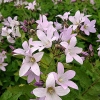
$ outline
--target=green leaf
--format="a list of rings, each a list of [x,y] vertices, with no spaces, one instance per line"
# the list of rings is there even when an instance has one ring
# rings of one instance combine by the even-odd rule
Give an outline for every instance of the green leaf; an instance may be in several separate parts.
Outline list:
[[[12,93],[8,90],[4,92],[0,98],[0,100],[8,100],[11,96],[12,98]]]

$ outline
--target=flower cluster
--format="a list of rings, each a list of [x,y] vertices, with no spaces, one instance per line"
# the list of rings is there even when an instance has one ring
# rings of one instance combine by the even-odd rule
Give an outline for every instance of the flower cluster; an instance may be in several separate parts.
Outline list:
[[[86,15],[86,16],[82,13],[79,12],[81,11],[77,11],[75,15],[76,16],[69,16],[71,12],[67,12],[63,15],[58,15],[55,17],[59,17],[62,19],[63,23],[63,24],[60,23],[56,21],[57,22],[48,21],[46,16],[41,14],[39,20],[36,21],[37,25],[37,28],[36,35],[38,39],[33,41],[31,37],[28,42],[26,41],[24,41],[22,45],[23,49],[19,48],[14,50],[13,52],[16,53],[13,55],[17,55],[19,54],[24,56],[23,60],[19,73],[20,76],[28,76],[28,80],[27,78],[28,83],[32,82],[34,79],[38,82],[40,82],[40,76],[42,72],[40,70],[39,63],[43,57],[44,53],[45,55],[44,49],[47,49],[52,48],[57,45],[59,46],[58,50],[62,50],[61,52],[66,55],[66,63],[70,63],[74,60],[76,60],[78,63],[83,64],[83,60],[85,60],[78,54],[81,54],[83,52],[81,47],[76,46],[77,42],[77,35],[79,34],[79,30],[82,34],[89,35],[90,35],[90,31],[91,33],[95,33],[96,32],[95,25],[96,20],[91,21],[87,18],[91,16],[90,15]],[[45,100],[55,100],[55,99],[60,100],[62,100],[58,97],[61,96],[68,94],[70,91],[71,90],[67,87],[71,87],[75,89],[78,89],[78,86],[73,82],[70,79],[74,77],[75,75],[75,71],[71,70],[69,70],[64,73],[64,68],[61,62],[59,62],[58,65],[57,69],[58,73],[53,72],[49,73],[47,78],[46,81],[46,88],[37,88],[33,90],[33,94],[40,98],[41,99],[45,98]],[[68,19],[71,23],[72,21],[72,25],[68,25]],[[55,81],[56,83],[57,84],[61,86],[55,87]]]
[[[4,36],[6,36],[8,41],[8,42],[13,43],[15,42],[15,38],[17,37],[21,37],[21,35],[19,31],[19,22],[17,20],[17,15],[16,18],[15,16],[13,20],[11,17],[8,17],[6,20],[5,18],[3,23],[4,27],[2,27],[2,31],[1,35]]]
[[[27,40],[23,41],[22,46],[22,48],[19,48],[15,49],[16,47],[12,48],[14,47],[10,45],[8,46],[13,49],[13,56],[20,55],[23,57],[22,63],[19,72],[19,76],[21,77],[25,76],[27,77],[27,81],[28,83],[32,83],[35,78],[35,86],[38,86],[38,88],[33,89],[32,94],[33,94],[38,98],[35,100],[63,100],[59,97],[61,96],[65,96],[70,92],[70,88],[74,88],[74,89],[78,90],[78,86],[71,79],[75,77],[76,72],[73,70],[69,70],[65,68],[64,67],[63,63],[72,63],[74,62],[79,64],[82,65],[85,59],[88,55],[93,56],[93,48],[91,44],[89,45],[89,49],[85,52],[84,49],[78,45],[78,37],[82,35],[85,36],[89,36],[91,32],[92,33],[96,33],[96,29],[95,26],[96,20],[89,21],[89,17],[92,15],[85,15],[78,10],[73,16],[70,15],[71,11],[70,12],[66,12],[62,15],[58,14],[60,15],[55,16],[56,20],[55,22],[51,21],[48,21],[47,17],[48,16],[39,14],[39,19],[35,21],[35,18],[34,20],[32,19],[30,25],[28,22],[29,19],[25,19],[23,23],[17,20],[17,16],[16,16],[12,19],[11,17],[5,18],[3,23],[2,21],[3,26],[2,28],[1,37],[6,37],[8,42],[15,44],[16,40],[17,37],[21,38],[20,27],[24,32],[29,33],[31,28],[31,30],[35,30],[34,33],[34,37],[28,37],[28,42]],[[51,56],[53,55],[53,59],[55,60],[55,71],[56,69],[56,63],[57,65],[57,73],[52,70],[51,72],[46,73],[45,78],[41,78],[44,73],[42,72],[41,67],[43,62],[42,61],[47,53],[48,52],[50,52]],[[28,10],[35,11],[36,7],[37,6],[38,6],[37,2],[34,0],[32,3],[24,2],[21,0],[17,0],[15,4],[15,6],[22,5],[28,5],[24,7],[28,9]],[[0,55],[0,69],[4,71],[6,70],[5,68],[8,64],[3,62],[6,57],[4,50]],[[64,55],[64,60],[62,63],[60,60],[54,58],[59,55]],[[52,0],[56,5],[58,2],[62,2],[62,0]],[[10,2],[13,0],[4,0],[4,4],[6,2]],[[99,50],[98,54],[100,57],[100,47],[96,50]],[[30,27],[34,24],[35,24],[36,28],[32,29],[34,27]],[[100,43],[100,35],[98,35],[99,40],[96,41]],[[46,65],[44,66],[49,66],[52,62],[52,60],[49,65],[44,64]],[[59,19],[61,20],[59,22],[58,18]],[[34,99],[29,99],[32,100]]]

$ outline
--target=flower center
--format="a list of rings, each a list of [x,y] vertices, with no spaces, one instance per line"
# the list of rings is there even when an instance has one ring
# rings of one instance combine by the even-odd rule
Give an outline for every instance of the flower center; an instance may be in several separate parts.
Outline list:
[[[53,87],[48,87],[47,92],[52,95],[55,91]]]
[[[58,79],[59,82],[63,82],[63,79],[61,78]]]
[[[32,56],[30,59],[31,64],[32,63],[36,62],[35,61],[35,60]]]
[[[46,46],[50,44],[50,41],[49,40],[45,42],[45,44]]]
[[[3,65],[1,64],[0,64],[1,67]]]
[[[86,25],[84,25],[84,29],[87,29],[89,27]]]

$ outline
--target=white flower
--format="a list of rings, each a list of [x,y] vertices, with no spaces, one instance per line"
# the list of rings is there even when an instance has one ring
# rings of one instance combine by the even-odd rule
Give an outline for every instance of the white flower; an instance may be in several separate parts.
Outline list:
[[[27,55],[23,61],[22,65],[19,72],[19,76],[23,76],[30,70],[35,74],[38,76],[40,76],[40,70],[39,66],[37,62],[39,62],[41,59],[44,53],[43,52],[39,52],[32,55],[31,53],[31,55]]]
[[[37,88],[33,90],[33,94],[38,97],[45,97],[45,100],[63,100],[58,96],[63,96],[69,93],[70,91],[70,89],[69,88],[65,89],[64,89],[60,86],[55,87],[55,80],[53,74],[49,74],[46,81],[46,88]]]
[[[3,62],[5,58],[7,58],[6,54],[5,56],[6,52],[4,51],[3,50],[1,54],[0,52],[0,57],[2,60]]]
[[[13,30],[6,28],[8,27],[3,27],[2,30],[1,36],[2,34],[2,36],[6,36],[8,41],[8,42],[12,43],[16,42],[15,41],[10,35],[12,31]]]
[[[33,43],[32,38],[30,38],[28,42],[26,41],[25,40],[22,44],[23,49],[19,48],[14,50],[13,52],[16,53],[13,55],[24,55],[25,56],[30,54],[37,50],[37,48],[33,47],[32,46],[32,41]]]
[[[85,15],[82,13],[80,13],[79,9],[75,14],[75,16],[69,16],[69,20],[74,24],[70,26],[74,27],[73,28],[74,31],[81,23],[85,21],[85,18],[90,17],[90,15],[83,16]]]
[[[6,71],[5,66],[9,65],[6,63],[4,63],[4,58],[3,60],[2,56],[0,56],[0,68],[2,71]]]
[[[11,17],[8,17],[6,20],[5,18],[3,23],[4,25],[9,27],[9,25],[12,29],[14,26],[18,26],[19,24],[19,22],[17,20],[17,16],[15,16],[13,20]]]
[[[86,18],[84,23],[85,24],[81,26],[80,30],[85,31],[83,32],[87,35],[90,35],[90,32],[93,33],[97,32],[96,31],[95,26],[96,20],[92,20],[91,22],[88,18]]]
[[[29,3],[28,6],[24,7],[27,8],[29,9],[27,10],[34,10],[36,5],[36,1],[33,1],[33,3]]]
[[[37,29],[44,31],[47,31],[48,27],[52,26],[53,28],[53,22],[52,21],[48,21],[46,16],[44,15],[40,15],[40,19],[35,22],[38,24]]]
[[[44,32],[40,30],[37,30],[37,34],[38,38],[42,41],[35,41],[32,43],[34,47],[38,48],[39,50],[40,51],[44,49],[45,48],[50,48],[52,45],[52,41],[56,40],[57,39],[55,35],[54,36],[55,32],[55,28],[51,26],[50,26],[47,31],[48,32]]]
[[[64,73],[64,67],[62,63],[60,62],[58,62],[57,71],[59,73],[52,72],[56,81],[57,84],[61,85],[64,89],[68,88],[68,86],[75,89],[78,89],[78,87],[74,82],[69,79],[72,79],[75,75],[75,71],[73,70],[69,70]]]
[[[60,44],[64,47],[65,47],[66,63],[67,62],[68,63],[73,61],[73,59],[74,59],[81,64],[83,64],[83,60],[82,59],[78,54],[80,54],[82,52],[82,48],[76,47],[75,46],[77,42],[76,37],[72,37],[69,44],[66,42],[61,42]]]
[[[60,17],[63,21],[66,20],[67,22],[68,16],[70,13],[71,12],[66,12],[62,15],[58,15],[55,17]]]

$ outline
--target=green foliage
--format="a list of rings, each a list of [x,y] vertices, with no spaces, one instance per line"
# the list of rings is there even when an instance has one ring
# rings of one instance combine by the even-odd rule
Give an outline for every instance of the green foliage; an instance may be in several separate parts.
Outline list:
[[[31,98],[34,97],[31,93],[31,92],[34,87],[31,85],[21,85],[19,86],[12,87],[8,87],[8,89],[4,92],[0,98],[0,100],[18,100],[19,97],[19,100],[24,100],[22,99],[26,100],[29,100],[30,96]],[[22,97],[23,96],[25,97]],[[25,99],[26,98],[28,99]]]

